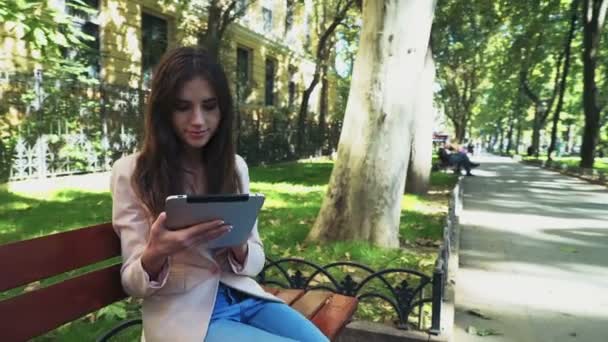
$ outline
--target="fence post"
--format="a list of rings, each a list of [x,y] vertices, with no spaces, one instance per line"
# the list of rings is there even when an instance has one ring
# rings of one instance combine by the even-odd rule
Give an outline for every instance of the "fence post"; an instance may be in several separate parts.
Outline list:
[[[428,333],[435,335],[439,335],[440,331],[441,311],[442,302],[443,298],[443,291],[444,277],[443,264],[444,262],[442,258],[439,258],[433,274],[432,299],[431,327]]]

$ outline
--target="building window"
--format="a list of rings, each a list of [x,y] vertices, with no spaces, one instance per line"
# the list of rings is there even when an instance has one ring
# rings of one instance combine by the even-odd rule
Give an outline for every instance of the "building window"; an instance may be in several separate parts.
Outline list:
[[[288,70],[289,72],[288,94],[288,108],[292,108],[296,99],[296,82],[295,84],[296,73],[297,69],[293,66],[289,66]]]
[[[249,88],[250,80],[250,73],[251,53],[249,49],[238,47],[237,50],[237,76],[236,91],[237,103],[241,103],[245,101],[247,97]]]
[[[274,100],[274,91],[275,71],[275,67],[276,63],[275,60],[268,58],[265,65],[265,105],[269,106],[273,106],[275,101]]]
[[[263,28],[265,32],[271,32],[272,30],[273,23],[272,22],[272,11],[268,8],[263,6],[262,10],[263,22],[264,26]]]
[[[285,33],[289,32],[292,28],[293,26],[294,18],[295,0],[287,0],[286,6],[285,25]]]
[[[64,53],[65,57],[81,61],[86,66],[89,77],[94,78],[99,78],[100,70],[100,43],[98,19],[99,7],[99,0],[83,0],[84,5],[94,11],[84,11],[82,3],[72,0],[68,0],[66,4],[66,12],[74,17],[74,25],[78,27],[83,33],[91,37],[93,40],[83,40],[84,47],[78,50],[74,49],[67,49]]]
[[[162,55],[166,52],[168,43],[168,25],[166,20],[162,18],[146,13],[142,12],[142,83],[144,88],[149,88],[152,75],[154,68],[158,63]]]

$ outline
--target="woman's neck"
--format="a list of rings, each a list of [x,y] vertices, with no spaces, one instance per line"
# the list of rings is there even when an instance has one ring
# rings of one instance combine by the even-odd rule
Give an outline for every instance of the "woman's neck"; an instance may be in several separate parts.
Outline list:
[[[201,152],[199,149],[186,148],[183,152],[181,159],[182,163],[185,168],[190,169],[197,170],[203,168],[203,160]]]

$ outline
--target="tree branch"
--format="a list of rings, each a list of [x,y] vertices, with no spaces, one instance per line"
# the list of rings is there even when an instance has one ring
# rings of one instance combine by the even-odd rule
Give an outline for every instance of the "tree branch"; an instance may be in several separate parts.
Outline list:
[[[537,105],[540,104],[540,98],[532,91],[528,85],[527,80],[527,76],[526,72],[521,71],[523,72],[520,72],[520,83],[522,87],[522,89],[525,95]]]
[[[345,6],[340,9],[336,13],[333,19],[331,24],[329,26],[325,31],[319,40],[317,52],[317,60],[320,60],[325,52],[326,46],[328,40],[338,26],[344,19],[349,8],[354,4],[355,0],[348,0],[345,4]]]
[[[219,30],[222,36],[227,27],[232,23],[245,14],[247,10],[256,0],[247,1],[243,7],[237,10],[236,9],[238,2],[237,0],[233,0],[228,4],[227,8],[223,11],[220,25]]]
[[[554,84],[553,91],[551,96],[547,102],[547,109],[541,117],[541,122],[545,122],[549,114],[559,90],[561,76],[561,72],[562,66],[565,56],[565,51],[561,51],[559,55],[556,67],[555,79]]]

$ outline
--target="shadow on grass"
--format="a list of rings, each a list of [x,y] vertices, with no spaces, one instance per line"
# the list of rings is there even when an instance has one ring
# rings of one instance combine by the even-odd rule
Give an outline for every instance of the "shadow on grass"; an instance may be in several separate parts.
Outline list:
[[[313,163],[292,163],[276,164],[268,166],[251,167],[250,172],[250,180],[257,182],[280,183],[284,182],[287,183],[304,185],[308,186],[319,185],[327,185],[333,168],[333,162],[315,162]]]

